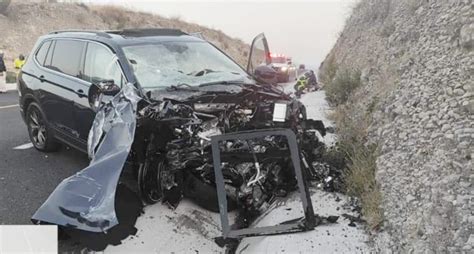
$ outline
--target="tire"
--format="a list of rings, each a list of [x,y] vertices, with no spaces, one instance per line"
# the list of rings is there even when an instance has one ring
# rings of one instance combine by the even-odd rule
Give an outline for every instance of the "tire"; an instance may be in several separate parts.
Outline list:
[[[191,199],[200,206],[210,211],[214,212],[219,213],[219,205],[216,187],[199,179],[191,173],[189,173],[185,182],[185,186],[184,196]],[[237,209],[238,206],[237,201],[228,195],[227,196],[227,210],[230,211]]]
[[[150,142],[147,148],[145,160],[140,166],[138,170],[138,186],[140,197],[145,203],[150,204],[154,204],[161,200],[163,196],[163,192],[161,184],[161,174],[166,166],[166,161],[154,152],[153,142]]]
[[[57,151],[59,144],[55,139],[52,131],[48,123],[45,118],[45,115],[38,104],[33,102],[28,105],[25,117],[29,136],[31,142],[36,149],[42,152],[50,152]]]

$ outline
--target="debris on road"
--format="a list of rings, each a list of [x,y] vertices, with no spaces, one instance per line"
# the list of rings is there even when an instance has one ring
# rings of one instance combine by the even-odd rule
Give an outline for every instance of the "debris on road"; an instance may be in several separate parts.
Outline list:
[[[341,215],[345,213],[357,216],[357,213],[351,212],[351,207],[342,205],[350,202],[348,197],[339,193],[333,193],[320,190],[311,190],[311,197],[315,211],[321,217],[325,216],[328,220],[334,216],[338,216],[336,223],[324,223],[317,226],[314,230],[302,233],[277,235],[271,237],[267,236],[250,237],[242,239],[234,253],[272,253],[276,252],[283,253],[371,253],[367,244],[368,238],[362,226],[353,227],[349,226],[349,220]],[[284,202],[254,223],[253,227],[261,227],[278,223],[286,217],[292,216],[296,216],[295,208],[299,207],[299,201],[295,192],[284,200]],[[287,212],[286,208],[292,208],[293,210]]]
[[[117,218],[116,199],[116,189],[125,164],[129,164],[136,173],[139,196],[146,203],[151,204],[161,201],[174,210],[183,198],[190,198],[199,205],[212,211],[220,211],[224,238],[239,239],[243,236],[250,236],[311,230],[321,221],[334,222],[336,217],[321,217],[314,214],[308,188],[311,179],[328,187],[339,181],[340,172],[324,164],[322,158],[326,148],[321,139],[327,134],[323,122],[307,119],[305,106],[293,97],[272,86],[233,84],[220,85],[214,84],[197,89],[185,86],[169,88],[143,96],[129,83],[108,102],[99,108],[89,135],[88,149],[91,162],[88,167],[63,181],[33,216],[32,221],[57,224],[63,227],[81,231],[102,234],[112,232],[123,223]],[[282,224],[269,229],[246,229],[278,199],[296,190],[300,192],[305,220],[297,221],[288,217],[294,224]],[[226,218],[227,212],[233,210],[238,213],[237,224],[231,225]],[[117,238],[110,241],[117,244]],[[111,239],[101,238],[106,242]]]

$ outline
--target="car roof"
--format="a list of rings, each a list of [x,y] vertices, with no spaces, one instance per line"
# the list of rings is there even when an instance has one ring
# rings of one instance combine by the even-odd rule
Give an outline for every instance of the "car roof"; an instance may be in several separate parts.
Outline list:
[[[153,28],[151,29],[127,29],[110,31],[94,30],[66,30],[54,31],[44,36],[45,39],[50,38],[71,38],[89,40],[99,41],[112,46],[126,46],[140,44],[176,41],[204,42],[204,40],[193,35],[188,34],[180,30],[175,29]]]

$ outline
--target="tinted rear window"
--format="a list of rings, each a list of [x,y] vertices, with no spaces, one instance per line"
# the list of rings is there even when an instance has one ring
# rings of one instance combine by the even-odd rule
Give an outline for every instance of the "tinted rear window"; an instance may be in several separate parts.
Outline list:
[[[42,44],[37,52],[36,56],[36,60],[42,65],[44,65],[44,63],[46,56],[51,44],[51,41],[48,41]]]
[[[84,48],[85,42],[72,40],[57,40],[55,44],[52,60],[51,66],[47,66],[54,70],[76,77],[80,77],[80,65],[82,53]]]

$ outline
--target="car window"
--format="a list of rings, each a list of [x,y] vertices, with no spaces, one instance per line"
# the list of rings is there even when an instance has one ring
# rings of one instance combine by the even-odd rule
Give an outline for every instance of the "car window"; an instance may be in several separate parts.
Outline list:
[[[51,66],[48,66],[48,68],[76,77],[80,77],[80,65],[83,49],[85,42],[73,40],[65,40],[61,39],[56,41],[52,58]]]
[[[51,41],[51,44],[49,50],[48,50],[46,58],[44,64],[45,67],[50,68],[52,67],[51,64],[52,57],[55,45],[55,41]]]
[[[51,44],[51,41],[46,41],[46,42],[42,44],[36,54],[36,59],[40,65],[44,65],[45,60],[46,56]]]
[[[96,43],[88,43],[84,67],[84,73],[82,76],[83,79],[92,83],[95,84],[99,83],[104,80],[114,80],[115,84],[122,86],[124,82],[124,79],[119,65],[116,56],[106,47]]]
[[[250,58],[249,64],[250,64],[249,68],[249,72],[253,74],[257,66],[263,66],[267,64],[267,56],[265,43],[263,39],[261,39],[254,41],[254,42]]]

